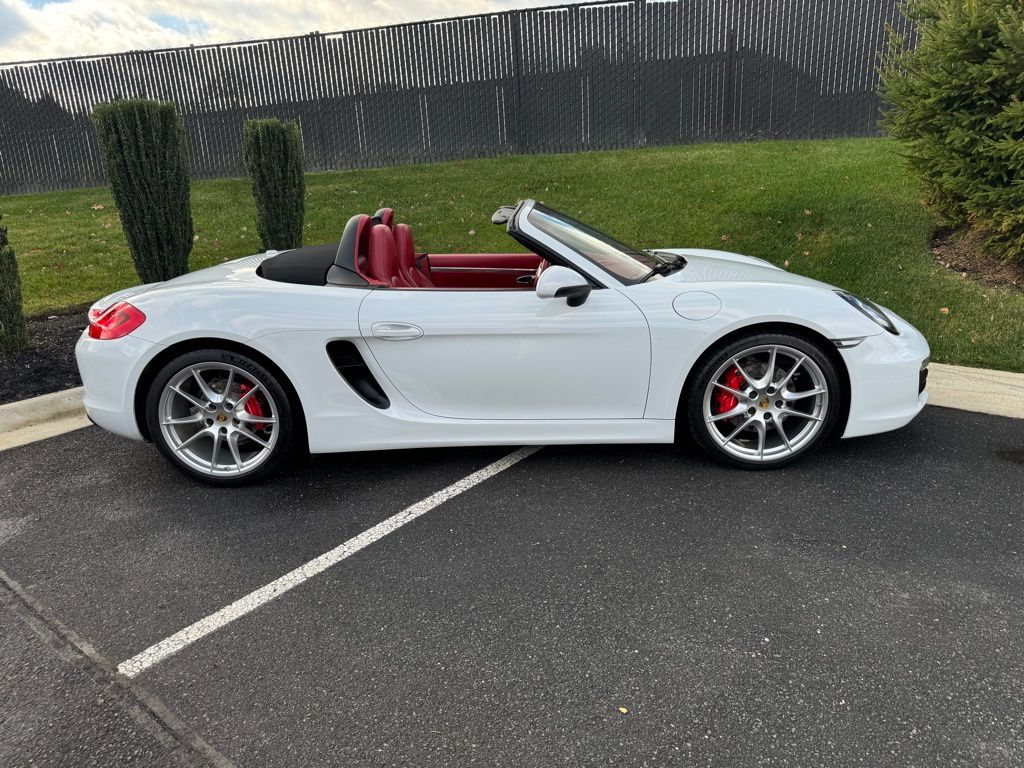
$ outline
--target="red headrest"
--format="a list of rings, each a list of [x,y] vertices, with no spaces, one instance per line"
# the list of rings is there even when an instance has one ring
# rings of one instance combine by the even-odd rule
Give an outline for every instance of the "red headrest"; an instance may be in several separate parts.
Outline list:
[[[381,208],[377,210],[373,216],[373,220],[377,223],[384,224],[390,228],[393,227],[394,221],[394,212],[392,208]]]
[[[391,285],[397,274],[397,265],[395,241],[390,228],[383,224],[376,224],[370,232],[368,258],[368,266],[371,277],[386,284]]]
[[[414,262],[415,258],[414,244],[411,229],[408,224],[401,223],[395,225],[393,231],[399,264],[404,267]]]

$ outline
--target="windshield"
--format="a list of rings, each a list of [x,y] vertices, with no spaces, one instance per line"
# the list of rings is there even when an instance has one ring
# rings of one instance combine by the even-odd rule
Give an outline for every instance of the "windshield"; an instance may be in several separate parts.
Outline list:
[[[530,223],[542,231],[628,284],[639,282],[650,275],[651,269],[659,263],[656,259],[565,215],[537,203],[528,216]]]

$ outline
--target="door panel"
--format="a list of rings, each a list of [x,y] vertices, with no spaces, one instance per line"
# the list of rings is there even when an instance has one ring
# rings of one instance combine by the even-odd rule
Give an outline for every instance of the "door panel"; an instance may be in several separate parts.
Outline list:
[[[648,390],[650,363],[650,341],[647,323],[639,309],[615,289],[597,289],[581,307],[569,307],[564,299],[539,299],[533,291],[372,290],[360,307],[360,330],[375,359],[395,388],[420,410],[436,416],[472,419],[565,419],[642,418]],[[373,329],[407,327],[422,329],[422,337],[403,339],[375,337]]]
[[[429,254],[428,259],[432,281],[436,287],[447,288],[483,288],[532,289],[532,285],[521,285],[515,281],[520,277],[533,275],[540,261],[539,255],[528,253],[517,253],[513,254]]]

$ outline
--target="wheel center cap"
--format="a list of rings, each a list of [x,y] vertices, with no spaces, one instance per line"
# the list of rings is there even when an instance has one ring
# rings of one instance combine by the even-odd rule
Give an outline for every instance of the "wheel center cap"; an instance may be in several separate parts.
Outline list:
[[[216,421],[219,423],[223,423],[227,421],[227,417],[225,414],[221,413],[216,416]]]
[[[766,398],[759,402],[759,408],[763,410],[767,410],[770,406],[770,400]]]

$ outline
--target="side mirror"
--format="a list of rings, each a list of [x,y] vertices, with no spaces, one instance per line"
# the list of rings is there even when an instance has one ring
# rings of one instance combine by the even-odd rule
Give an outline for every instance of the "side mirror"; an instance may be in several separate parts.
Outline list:
[[[570,269],[560,266],[550,266],[541,273],[536,286],[536,296],[541,299],[566,298],[568,306],[574,307],[582,305],[587,299],[592,289],[588,281],[580,274]]]

